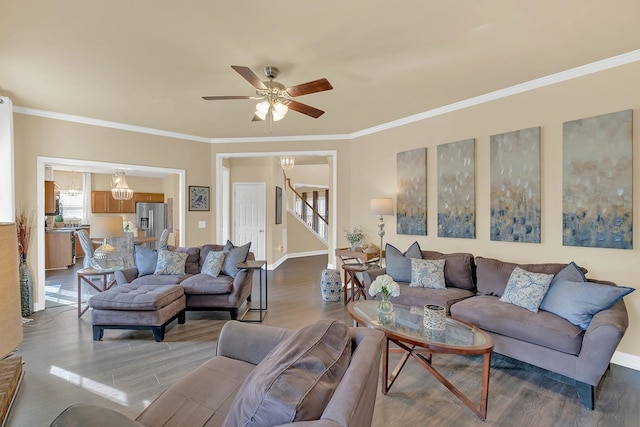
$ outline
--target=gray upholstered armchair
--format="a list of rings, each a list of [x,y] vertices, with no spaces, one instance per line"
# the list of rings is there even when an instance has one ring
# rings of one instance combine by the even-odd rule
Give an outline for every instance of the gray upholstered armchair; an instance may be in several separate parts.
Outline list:
[[[222,328],[218,341],[217,356],[185,376],[156,398],[134,421],[117,412],[94,405],[75,405],[68,408],[53,421],[50,427],[77,427],[81,426],[106,427],[165,426],[176,420],[189,421],[190,425],[225,426],[236,425],[234,406],[238,396],[242,397],[245,384],[252,392],[245,395],[252,396],[257,393],[253,379],[268,375],[277,367],[295,365],[287,357],[298,345],[307,346],[298,352],[305,357],[311,351],[306,348],[321,348],[320,358],[326,357],[326,349],[336,347],[334,338],[326,346],[318,345],[317,337],[331,337],[333,329],[317,332],[310,338],[308,333],[300,334],[306,327],[297,331],[267,326],[230,321]],[[310,399],[321,415],[308,421],[276,422],[269,425],[282,425],[314,427],[369,427],[372,421],[378,382],[383,333],[371,328],[350,328],[343,324],[340,326],[344,347],[344,373],[338,383],[331,386],[327,403],[317,408],[319,400],[311,391],[300,394],[314,396]],[[299,383],[316,371],[329,372],[306,358],[297,365],[305,371],[304,375],[288,374],[279,374],[277,381],[284,381],[279,386],[286,388],[286,403],[269,397],[266,407],[266,418],[275,411],[278,418],[291,409],[289,405]],[[338,321],[322,320],[308,326],[332,327]],[[268,387],[271,391],[277,386],[268,378]],[[277,347],[281,342],[286,351],[279,353]],[[274,354],[282,354],[285,359],[273,358]],[[246,405],[243,401],[242,410],[246,413]],[[316,384],[326,384],[324,380]],[[301,411],[299,404],[295,410]]]

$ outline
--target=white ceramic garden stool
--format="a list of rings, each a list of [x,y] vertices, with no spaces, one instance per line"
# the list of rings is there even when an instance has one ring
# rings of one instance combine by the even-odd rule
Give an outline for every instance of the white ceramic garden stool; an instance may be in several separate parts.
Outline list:
[[[324,301],[342,301],[342,284],[340,272],[338,270],[328,269],[322,270],[321,283],[322,297]]]

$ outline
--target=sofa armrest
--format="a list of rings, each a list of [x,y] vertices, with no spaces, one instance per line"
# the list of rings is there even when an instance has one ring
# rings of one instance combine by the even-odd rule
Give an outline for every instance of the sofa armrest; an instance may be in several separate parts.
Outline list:
[[[576,374],[580,380],[592,385],[597,385],[600,379],[605,372],[617,347],[623,336],[628,326],[628,315],[624,302],[621,300],[610,308],[597,313],[593,318],[588,328],[585,332],[581,351],[578,357],[578,362],[576,366]]]
[[[370,269],[363,272],[363,284],[367,289],[371,284],[377,277],[381,275],[386,274],[386,268],[378,268],[376,269]]]
[[[132,267],[117,271],[114,274],[115,279],[117,284],[120,285],[131,282],[138,277],[138,271],[136,267]]]
[[[217,345],[217,355],[244,361],[256,365],[280,342],[293,333],[291,330],[261,325],[249,324],[231,320],[226,323],[221,330]]]
[[[69,407],[56,417],[49,427],[80,427],[84,426],[91,427],[111,427],[115,426],[122,427],[144,427],[143,425],[113,410],[90,404],[77,404]]]

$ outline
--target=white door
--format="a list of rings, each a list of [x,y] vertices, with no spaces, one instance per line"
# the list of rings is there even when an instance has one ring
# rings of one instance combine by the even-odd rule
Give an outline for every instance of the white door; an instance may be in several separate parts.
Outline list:
[[[266,187],[265,183],[233,183],[233,219],[234,239],[233,243],[237,246],[244,244],[251,241],[251,250],[255,255],[256,259],[261,260],[266,260],[265,245],[265,225],[266,221],[265,214],[265,197]]]

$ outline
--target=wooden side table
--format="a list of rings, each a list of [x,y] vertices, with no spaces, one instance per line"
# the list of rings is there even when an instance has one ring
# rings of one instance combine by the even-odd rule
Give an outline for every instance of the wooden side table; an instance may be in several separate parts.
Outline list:
[[[122,268],[103,270],[99,270],[92,268],[85,268],[77,271],[77,282],[78,304],[78,318],[82,317],[89,307],[89,305],[82,307],[82,282],[86,283],[98,292],[103,292],[111,288],[116,282],[115,277],[111,278],[107,277]],[[100,279],[97,286],[91,279],[93,277],[99,277]]]
[[[355,301],[359,299],[361,295],[366,301],[366,289],[364,285],[357,276],[357,273],[368,270],[367,266],[362,264],[343,264],[342,268],[344,271],[344,283],[343,287],[344,303],[346,305],[351,301]],[[348,284],[351,284],[351,296],[347,297]]]

